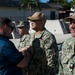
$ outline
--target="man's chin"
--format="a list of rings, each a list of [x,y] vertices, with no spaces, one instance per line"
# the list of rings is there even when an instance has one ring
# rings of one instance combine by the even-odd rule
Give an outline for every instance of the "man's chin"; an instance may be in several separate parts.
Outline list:
[[[72,36],[75,37],[75,33],[71,33]]]

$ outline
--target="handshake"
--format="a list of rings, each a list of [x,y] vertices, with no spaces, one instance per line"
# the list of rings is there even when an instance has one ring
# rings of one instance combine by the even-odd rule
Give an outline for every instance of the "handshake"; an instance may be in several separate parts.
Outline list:
[[[33,46],[27,46],[18,51],[20,52],[24,55],[26,53],[30,54],[31,55],[32,55],[34,51]]]
[[[40,41],[37,37],[34,41],[33,39],[32,46],[26,46],[20,50],[18,51],[21,52],[24,56],[25,53],[29,53],[31,56],[36,49],[37,52],[40,48],[41,51],[40,42]]]

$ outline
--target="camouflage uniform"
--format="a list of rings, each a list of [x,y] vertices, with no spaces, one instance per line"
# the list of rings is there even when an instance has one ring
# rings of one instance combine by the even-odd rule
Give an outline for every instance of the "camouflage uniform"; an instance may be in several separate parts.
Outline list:
[[[20,51],[20,49],[25,47],[25,46],[29,45],[30,36],[31,35],[27,34],[23,36],[22,37],[20,40],[18,48]],[[27,65],[24,69],[23,67],[23,75],[28,75],[26,74],[27,72]]]
[[[60,60],[59,73],[59,75],[75,75],[75,46],[74,48],[75,44],[75,37],[72,37],[68,39],[62,44],[62,49],[60,53],[61,53],[60,56],[61,54]]]
[[[55,75],[56,69],[57,71],[58,57],[58,53],[57,55],[58,51],[57,46],[55,38],[50,32],[45,29],[44,29],[40,35],[36,36],[35,37],[35,33],[31,35],[31,42],[34,48],[34,53],[29,63],[28,71],[28,75]]]
[[[27,34],[23,36],[22,37],[20,40],[18,48],[19,50],[24,47],[28,45],[29,45],[30,35],[31,34]]]

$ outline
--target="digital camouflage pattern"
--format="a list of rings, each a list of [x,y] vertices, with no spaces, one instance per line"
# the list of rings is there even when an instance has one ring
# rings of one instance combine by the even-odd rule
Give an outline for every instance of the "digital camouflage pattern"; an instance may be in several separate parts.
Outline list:
[[[27,34],[23,36],[22,36],[19,43],[18,49],[20,50],[20,49],[25,47],[25,46],[29,45],[30,36],[31,35]]]
[[[59,61],[60,62],[59,69],[59,75],[75,75],[75,37],[72,37],[68,39],[62,44],[62,49],[60,53],[60,57],[59,55],[60,58]]]
[[[27,35],[22,36],[19,43],[18,49],[20,50],[20,49],[25,47],[25,46],[29,45],[30,35],[31,34],[25,34]],[[26,67],[24,68],[23,69],[23,75],[28,75],[26,74],[27,72],[27,67]]]
[[[28,70],[28,75],[55,75],[55,74],[58,69],[58,52],[56,40],[54,36],[48,31],[45,29],[39,34],[41,35],[35,36],[35,33],[31,35],[31,42],[34,48],[34,53],[29,63]]]

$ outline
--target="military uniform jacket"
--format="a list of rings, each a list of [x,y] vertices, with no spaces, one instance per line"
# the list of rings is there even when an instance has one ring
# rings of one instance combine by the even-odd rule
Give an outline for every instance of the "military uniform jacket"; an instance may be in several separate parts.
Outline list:
[[[58,56],[60,57],[60,62],[59,71],[59,75],[75,75],[75,37],[72,37],[68,39],[63,43],[61,53],[60,51],[61,55],[62,56]]]
[[[19,50],[27,45],[29,45],[30,36],[31,35],[27,34],[25,35],[22,37],[21,37],[18,48]]]
[[[29,67],[29,74],[27,75],[53,75],[53,73],[55,70],[54,69],[58,70],[57,69],[56,67],[57,65],[58,60],[57,62],[58,58],[57,50],[58,52],[57,47],[56,40],[54,36],[52,35],[54,34],[52,34],[48,31],[45,29],[39,34],[41,35],[35,36],[35,33],[31,35],[31,42],[34,47],[34,53],[30,62]]]
[[[26,47],[24,46],[30,45],[29,42],[30,38],[30,34],[25,34],[27,35],[22,36],[19,43],[18,49],[21,50],[19,49]],[[23,75],[26,75],[27,71],[27,67],[28,66],[24,67],[22,71],[23,71]]]

